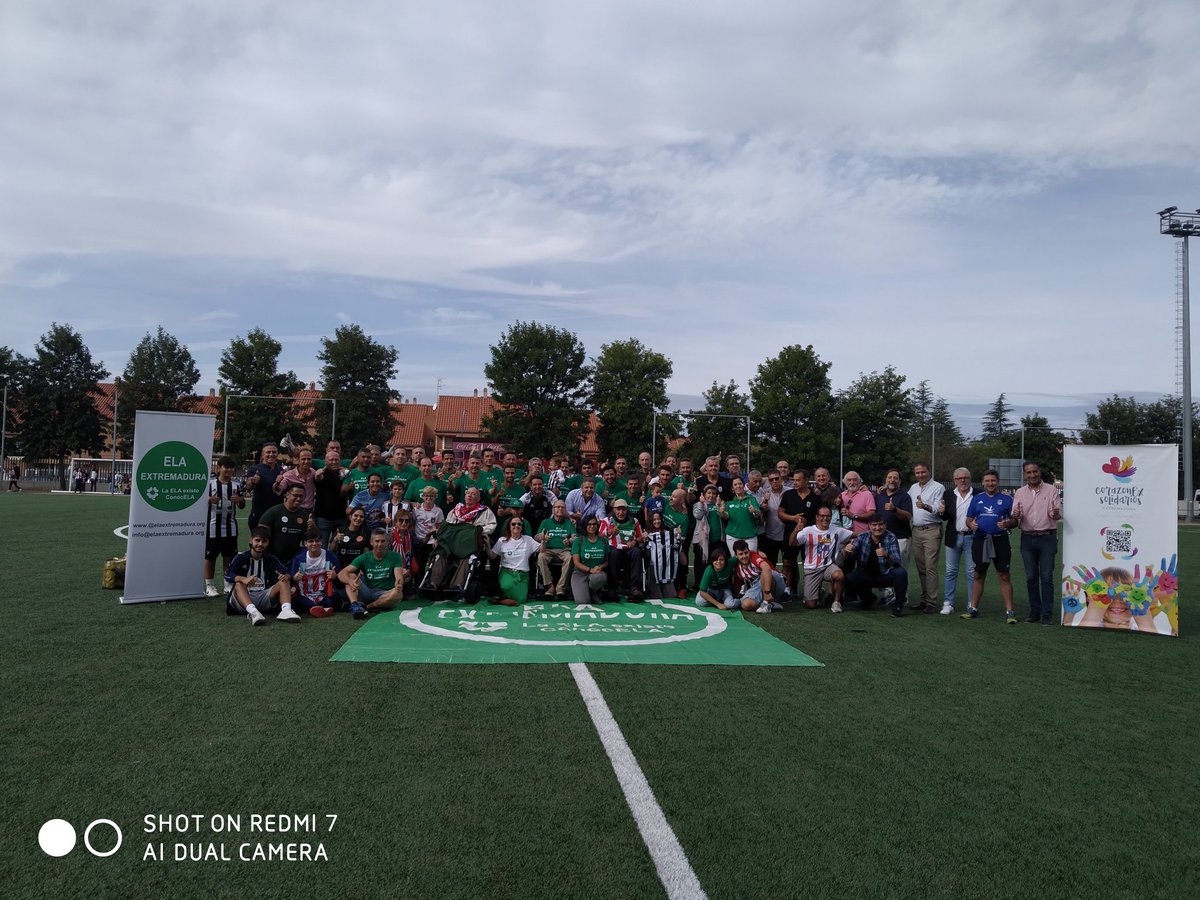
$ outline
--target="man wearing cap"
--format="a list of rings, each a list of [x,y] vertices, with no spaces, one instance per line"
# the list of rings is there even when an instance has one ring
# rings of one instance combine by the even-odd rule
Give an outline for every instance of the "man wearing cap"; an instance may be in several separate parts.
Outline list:
[[[610,561],[611,585],[614,590],[625,592],[633,602],[639,602],[645,597],[642,588],[644,573],[644,553],[642,547],[645,537],[640,525],[630,514],[628,501],[623,498],[614,499],[612,516],[601,521],[600,536],[608,541],[611,547]]]

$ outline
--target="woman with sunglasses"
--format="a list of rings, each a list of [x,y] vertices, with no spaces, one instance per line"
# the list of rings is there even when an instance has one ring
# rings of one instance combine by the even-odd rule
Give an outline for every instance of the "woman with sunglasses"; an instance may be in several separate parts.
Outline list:
[[[498,580],[500,597],[494,602],[508,606],[517,606],[527,600],[529,589],[530,560],[537,552],[540,546],[536,540],[524,533],[525,522],[521,517],[515,516],[507,522],[505,535],[495,542],[493,551],[500,561]]]

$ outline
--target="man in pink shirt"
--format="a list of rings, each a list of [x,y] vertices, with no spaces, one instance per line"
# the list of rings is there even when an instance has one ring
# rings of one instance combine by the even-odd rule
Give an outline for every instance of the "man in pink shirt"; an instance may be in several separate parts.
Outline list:
[[[1014,493],[1013,518],[1018,520],[1021,533],[1020,551],[1027,575],[1026,583],[1029,602],[1029,612],[1026,622],[1051,625],[1055,598],[1055,560],[1058,540],[1057,528],[1062,516],[1061,498],[1056,488],[1042,480],[1039,466],[1033,462],[1026,462],[1022,468],[1026,484]]]
[[[850,520],[852,532],[856,535],[869,531],[868,521],[876,513],[875,496],[863,483],[857,472],[851,471],[845,474],[843,481],[847,489],[841,493],[842,511],[844,516]]]

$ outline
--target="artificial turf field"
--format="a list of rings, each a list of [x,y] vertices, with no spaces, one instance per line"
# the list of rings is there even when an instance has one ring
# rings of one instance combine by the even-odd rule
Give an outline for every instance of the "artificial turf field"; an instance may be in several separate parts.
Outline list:
[[[123,606],[99,586],[102,561],[125,550],[111,531],[128,520],[125,498],[23,495],[0,498],[3,597],[3,804],[0,808],[0,895],[7,897],[655,897],[664,893],[574,681],[565,665],[413,665],[328,662],[359,624],[347,615],[257,629],[223,613],[223,599]],[[752,622],[824,663],[822,668],[703,667],[593,664],[589,667],[709,897],[1195,897],[1200,895],[1200,794],[1197,605],[1188,587],[1200,583],[1200,531],[1180,529],[1181,639],[1004,624],[992,574],[980,619],[792,610]],[[93,819],[111,818],[124,830],[124,846],[109,859],[94,858],[81,847],[56,860],[38,849],[38,828],[52,817],[68,819],[79,833]],[[146,834],[144,815],[241,814],[242,833]],[[327,862],[240,862],[239,844],[321,841]],[[313,814],[320,832],[276,836],[248,832],[251,813]],[[174,843],[225,845],[233,861],[173,862]],[[1024,612],[1024,575],[1014,559],[1017,611]],[[163,842],[167,861],[142,860],[147,844]],[[111,830],[95,834],[97,850],[112,846]]]

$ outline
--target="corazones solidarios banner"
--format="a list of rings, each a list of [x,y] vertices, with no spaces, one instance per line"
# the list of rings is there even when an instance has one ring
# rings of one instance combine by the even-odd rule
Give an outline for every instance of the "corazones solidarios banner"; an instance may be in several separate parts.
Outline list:
[[[200,596],[200,564],[203,559],[207,516],[207,494],[215,421],[214,415],[138,411],[135,418],[133,487],[131,494],[125,587],[121,603],[147,602]]]
[[[1178,447],[1173,445],[1086,446],[1064,446],[1064,538],[1062,623],[1067,626],[1119,629],[1178,636],[1178,504],[1177,499]]]

